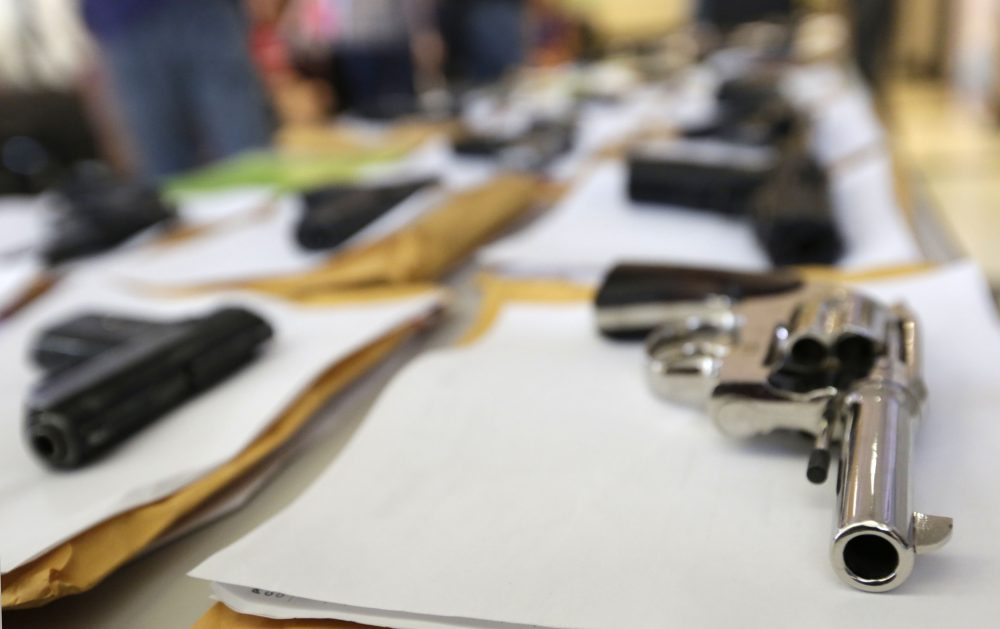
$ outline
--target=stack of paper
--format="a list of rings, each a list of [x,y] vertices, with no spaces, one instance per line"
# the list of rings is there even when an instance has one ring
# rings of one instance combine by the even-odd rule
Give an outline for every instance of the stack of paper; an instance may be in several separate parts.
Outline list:
[[[134,297],[100,283],[68,280],[43,300],[32,305],[0,331],[0,352],[5,358],[0,367],[0,559],[4,573],[18,568],[67,540],[117,514],[157,500],[202,477],[239,454],[331,367],[392,333],[424,320],[440,303],[440,294],[431,292],[404,299],[332,306],[298,305],[240,293],[219,294],[208,297],[168,301]],[[39,330],[85,312],[97,312],[167,321],[207,313],[224,304],[242,305],[264,316],[275,330],[274,339],[258,360],[228,380],[170,413],[94,464],[72,473],[53,473],[28,453],[22,437],[26,397],[41,374],[29,362],[29,352]]]
[[[646,386],[642,347],[601,340],[589,305],[509,306],[491,332],[476,345],[438,352],[411,365],[392,383],[347,448],[318,481],[282,514],[196,568],[191,575],[216,582],[215,595],[236,611],[275,618],[333,618],[403,628],[532,626],[555,627],[779,626],[796,617],[810,626],[984,626],[997,617],[1000,549],[994,538],[1000,523],[1000,467],[993,446],[1000,438],[994,363],[1000,352],[1000,330],[982,277],[973,266],[962,265],[929,275],[864,286],[868,292],[887,300],[906,299],[922,321],[930,405],[913,458],[914,508],[955,517],[953,542],[937,555],[918,558],[915,574],[897,594],[871,596],[840,583],[829,563],[835,487],[810,485],[804,475],[810,443],[793,434],[740,442],[723,437],[702,413],[655,399]]]

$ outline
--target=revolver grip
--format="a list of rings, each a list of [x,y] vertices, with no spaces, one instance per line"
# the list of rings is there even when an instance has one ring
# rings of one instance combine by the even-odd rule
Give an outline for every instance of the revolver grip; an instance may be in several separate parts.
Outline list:
[[[790,269],[765,273],[745,273],[711,269],[662,265],[622,264],[613,268],[603,281],[596,298],[598,326],[602,335],[619,340],[643,339],[664,321],[693,313],[702,314],[710,301],[715,303],[709,310],[727,309],[730,302],[756,296],[778,295],[798,289],[803,283],[799,275]]]

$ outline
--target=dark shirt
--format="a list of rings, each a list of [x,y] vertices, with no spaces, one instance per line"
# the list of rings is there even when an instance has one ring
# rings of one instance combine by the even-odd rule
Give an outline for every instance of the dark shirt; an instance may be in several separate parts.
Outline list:
[[[147,14],[161,6],[179,0],[83,0],[83,14],[85,22],[93,33],[100,39],[108,39],[113,38],[143,18]]]
[[[697,16],[700,21],[710,23],[720,28],[727,29],[748,22],[771,19],[789,19],[797,3],[793,0],[699,0],[697,7]]]

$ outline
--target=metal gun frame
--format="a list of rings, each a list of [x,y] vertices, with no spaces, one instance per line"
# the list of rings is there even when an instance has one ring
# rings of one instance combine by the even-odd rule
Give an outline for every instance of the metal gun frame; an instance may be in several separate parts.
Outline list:
[[[920,371],[918,326],[911,312],[901,304],[890,307],[842,287],[805,285],[793,292],[737,302],[715,295],[700,304],[691,301],[659,306],[662,324],[647,338],[650,383],[657,393],[672,400],[704,405],[720,431],[735,437],[748,437],[783,429],[807,433],[816,439],[807,474],[812,482],[825,482],[832,444],[840,444],[836,518],[831,553],[834,570],[845,583],[868,592],[884,592],[900,586],[912,573],[916,555],[940,548],[951,537],[952,519],[911,511],[910,465],[914,437],[926,394]]]

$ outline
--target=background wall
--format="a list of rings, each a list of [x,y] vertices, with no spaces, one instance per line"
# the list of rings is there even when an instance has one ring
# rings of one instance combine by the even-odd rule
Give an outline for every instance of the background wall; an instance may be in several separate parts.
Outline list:
[[[691,14],[691,0],[561,0],[567,6],[580,11],[589,18],[597,29],[611,41],[636,38],[645,35],[660,33],[686,22]]]
[[[994,97],[998,76],[998,64],[1000,32],[1000,0],[955,0],[953,6],[953,19],[951,67],[954,84],[959,93],[988,108]]]

